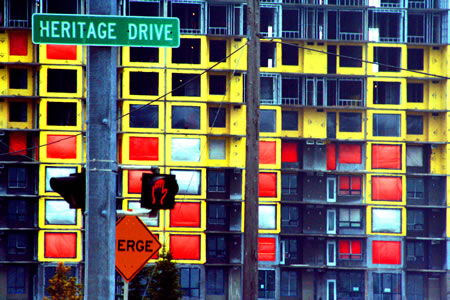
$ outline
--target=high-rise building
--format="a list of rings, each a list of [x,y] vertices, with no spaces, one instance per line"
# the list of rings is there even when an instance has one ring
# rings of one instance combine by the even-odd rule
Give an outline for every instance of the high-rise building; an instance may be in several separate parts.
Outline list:
[[[261,99],[259,201],[259,299],[409,299],[446,299],[450,298],[448,202],[450,164],[449,61],[449,0],[269,0],[261,2]],[[119,119],[117,209],[139,208],[141,174],[156,166],[161,173],[176,174],[180,190],[174,210],[160,212],[156,218],[142,218],[156,236],[171,251],[180,269],[181,285],[186,299],[240,299],[242,294],[246,120],[245,92],[247,47],[237,50],[246,44],[246,1],[164,0],[120,0],[117,15],[179,17],[181,29],[180,48],[119,47],[117,107],[123,118]],[[31,16],[32,12],[86,14],[85,0],[0,0],[0,299],[41,299],[59,260],[72,267],[72,274],[83,280],[83,214],[72,208],[49,188],[49,178],[81,171],[86,159],[86,48],[81,46],[33,45],[31,38]],[[122,292],[118,275],[118,299]],[[219,61],[212,70],[198,76]]]

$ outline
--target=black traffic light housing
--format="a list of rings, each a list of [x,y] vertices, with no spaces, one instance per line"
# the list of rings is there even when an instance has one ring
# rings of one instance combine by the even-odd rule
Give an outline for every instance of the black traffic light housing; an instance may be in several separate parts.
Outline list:
[[[86,201],[85,202],[86,194],[86,179],[85,172],[80,173],[76,173],[72,174],[68,177],[52,177],[50,180],[50,185],[53,190],[54,191],[62,196],[69,204],[71,208],[79,208],[85,211]]]
[[[178,192],[178,185],[176,181],[175,175],[157,174],[153,174],[143,173],[142,176],[142,184],[141,203],[141,207],[154,210],[165,209],[173,209],[175,204],[175,196]]]

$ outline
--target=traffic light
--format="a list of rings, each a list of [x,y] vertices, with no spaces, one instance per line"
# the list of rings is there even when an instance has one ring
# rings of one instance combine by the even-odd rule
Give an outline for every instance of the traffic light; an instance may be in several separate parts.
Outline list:
[[[175,175],[155,174],[144,173],[142,176],[142,184],[141,203],[141,207],[154,210],[165,209],[173,209],[175,204],[175,196],[178,192],[178,185],[175,178]]]
[[[86,179],[85,172],[80,173],[76,173],[72,174],[68,177],[52,177],[50,180],[50,185],[53,190],[54,191],[62,196],[69,204],[71,208],[79,208],[85,211],[86,185]]]

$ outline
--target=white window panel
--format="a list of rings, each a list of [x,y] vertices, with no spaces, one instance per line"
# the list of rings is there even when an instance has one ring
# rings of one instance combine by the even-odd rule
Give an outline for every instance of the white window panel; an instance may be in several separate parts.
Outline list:
[[[406,157],[407,167],[422,167],[423,165],[423,148],[419,146],[420,147],[414,146],[408,146],[406,149]]]
[[[171,153],[171,161],[179,161],[200,162],[200,139],[178,138],[172,138]]]
[[[260,205],[259,208],[259,229],[276,229],[276,206],[274,205]]]
[[[53,191],[51,187],[50,186],[50,179],[53,177],[66,177],[71,176],[69,175],[77,172],[77,168],[75,167],[46,167],[46,174],[45,191],[47,192],[51,192]]]
[[[226,158],[226,141],[221,139],[220,140],[216,139],[211,139],[213,140],[209,140],[209,159],[214,160],[225,160]]]
[[[71,209],[66,201],[62,200],[46,200],[45,205],[45,223],[48,225],[76,225],[76,209]]]
[[[401,233],[401,209],[382,209],[372,208],[372,232],[376,232]]]
[[[200,193],[201,171],[179,170],[171,170],[171,174],[176,176],[176,178],[179,188],[178,195],[199,195]]]

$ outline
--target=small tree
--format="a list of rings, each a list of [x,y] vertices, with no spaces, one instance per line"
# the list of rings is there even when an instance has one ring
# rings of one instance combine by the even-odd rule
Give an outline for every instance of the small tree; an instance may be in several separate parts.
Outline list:
[[[56,272],[52,279],[49,280],[50,285],[47,289],[47,291],[50,295],[50,298],[44,297],[44,300],[83,300],[82,289],[82,285],[77,283],[76,277],[72,277],[68,278],[67,273],[71,270],[71,266],[65,267],[63,262],[59,262],[57,267]]]
[[[182,293],[180,289],[179,278],[179,271],[176,266],[176,265],[172,260],[173,258],[171,253],[167,252],[163,249],[159,260],[155,264],[148,268],[147,274],[149,282],[148,281],[147,293],[152,300],[177,300],[182,297]]]

